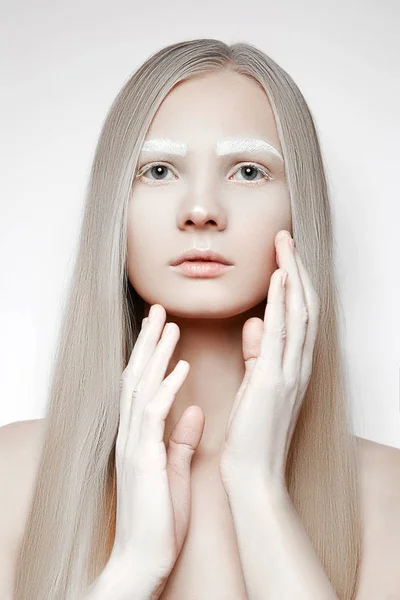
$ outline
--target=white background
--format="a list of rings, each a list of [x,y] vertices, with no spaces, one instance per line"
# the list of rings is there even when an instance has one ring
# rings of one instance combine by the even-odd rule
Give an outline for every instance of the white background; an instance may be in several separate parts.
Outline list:
[[[400,286],[399,282],[400,172],[399,3],[394,0],[375,1],[254,1],[250,3],[210,2],[190,3],[173,1],[136,4],[132,1],[92,2],[74,0],[61,2],[10,1],[1,5],[0,48],[2,54],[0,108],[1,129],[0,230],[1,287],[0,292],[0,424],[45,416],[50,364],[80,227],[86,184],[97,138],[109,106],[128,77],[151,54],[167,44],[200,37],[217,38],[229,43],[244,41],[257,46],[282,66],[300,87],[317,122],[331,190],[337,255],[336,260],[343,324],[343,339],[349,378],[355,435],[400,448]]]

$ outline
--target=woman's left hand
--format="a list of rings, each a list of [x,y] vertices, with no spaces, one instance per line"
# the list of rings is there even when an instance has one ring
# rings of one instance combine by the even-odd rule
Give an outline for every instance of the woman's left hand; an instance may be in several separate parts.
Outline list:
[[[254,317],[245,322],[243,329],[243,353],[245,364],[245,376],[234,401],[225,432],[225,441],[220,463],[220,476],[226,492],[238,485],[243,487],[245,481],[252,480],[286,489],[285,475],[286,459],[298,416],[311,376],[313,351],[318,329],[320,301],[314,289],[309,275],[296,248],[292,250],[290,246],[291,234],[283,229],[275,237],[278,268],[271,277],[264,320]],[[281,279],[287,271],[286,291],[282,288]]]

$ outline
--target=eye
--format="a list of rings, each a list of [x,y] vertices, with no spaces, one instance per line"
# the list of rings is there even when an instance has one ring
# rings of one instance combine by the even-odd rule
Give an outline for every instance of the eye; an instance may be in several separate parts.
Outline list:
[[[233,173],[240,173],[245,175],[245,178],[241,179],[236,179],[236,181],[242,181],[246,184],[260,185],[273,179],[266,169],[258,165],[250,163],[244,163],[238,166],[240,167]],[[174,177],[168,179],[165,176],[167,172],[173,173],[171,168],[162,163],[153,163],[139,170],[136,176],[137,179],[141,180],[145,179],[149,183],[154,184],[154,182],[170,181],[174,179]],[[257,171],[261,176],[261,178],[257,179]],[[146,173],[150,173],[151,177],[147,176]]]
[[[173,172],[170,168],[165,165],[161,163],[155,163],[148,166],[144,169],[139,170],[138,175],[137,173],[136,178],[140,179],[145,178],[143,179],[148,179],[151,181],[163,181],[167,180],[164,175],[168,171]],[[150,172],[154,179],[143,176],[148,172]]]
[[[257,165],[250,163],[246,163],[241,165],[240,165],[238,169],[233,173],[240,173],[244,175],[250,179],[245,179],[247,178],[236,180],[237,181],[243,181],[246,183],[252,183],[253,181],[258,185],[263,182],[267,181],[272,180],[272,176],[263,168]],[[256,180],[257,172],[263,176],[259,179]]]

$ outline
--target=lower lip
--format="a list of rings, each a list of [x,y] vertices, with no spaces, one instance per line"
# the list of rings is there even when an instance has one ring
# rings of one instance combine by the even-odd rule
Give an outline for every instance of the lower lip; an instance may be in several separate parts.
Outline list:
[[[204,261],[185,261],[173,267],[173,268],[178,270],[185,275],[191,277],[202,277],[204,278],[217,276],[232,267],[232,265],[226,265],[218,262]]]

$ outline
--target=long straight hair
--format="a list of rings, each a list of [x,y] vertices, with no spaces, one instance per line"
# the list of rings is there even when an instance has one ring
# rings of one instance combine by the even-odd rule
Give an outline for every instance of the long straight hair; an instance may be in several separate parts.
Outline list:
[[[332,220],[328,188],[317,132],[311,113],[301,92],[288,74],[270,58],[254,46],[244,43],[226,44],[216,39],[196,39],[170,45],[156,52],[142,64],[122,87],[106,116],[96,148],[90,175],[76,261],[65,304],[50,381],[46,436],[36,477],[34,493],[17,565],[14,600],[44,599],[49,600],[76,600],[102,571],[110,555],[115,537],[116,496],[115,445],[118,430],[120,379],[138,336],[144,303],[130,283],[126,270],[127,240],[127,209],[137,167],[138,154],[155,113],[166,96],[177,83],[193,77],[226,70],[250,77],[264,90],[272,108],[283,153],[292,213],[293,236],[321,302],[318,336],[314,348],[312,373],[292,441],[287,462],[286,481],[289,494],[317,554],[340,600],[353,600],[357,588],[361,550],[361,526],[358,457],[360,440],[353,435],[347,392],[347,374],[338,331],[338,299],[333,260]]]

